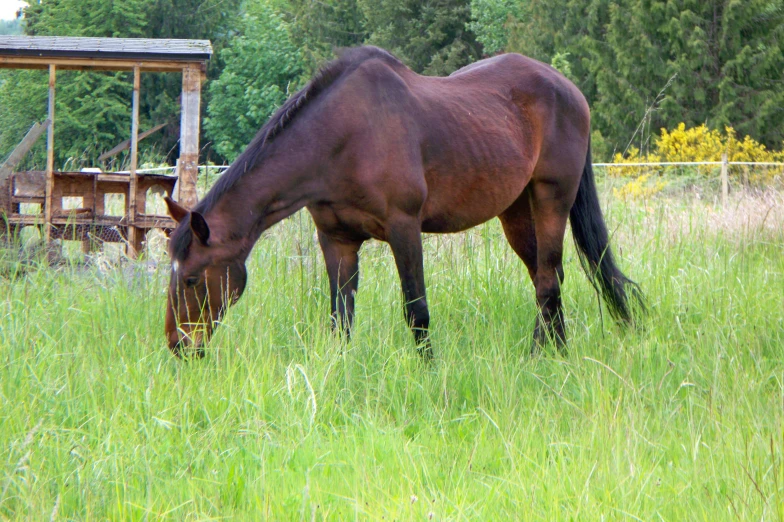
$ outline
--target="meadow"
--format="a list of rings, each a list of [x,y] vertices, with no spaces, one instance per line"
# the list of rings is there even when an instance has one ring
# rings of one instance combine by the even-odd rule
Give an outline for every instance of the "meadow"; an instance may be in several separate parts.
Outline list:
[[[532,358],[529,347],[536,313],[533,288],[523,264],[508,247],[497,220],[459,236],[427,236],[425,257],[435,361],[420,361],[403,318],[399,283],[388,246],[376,242],[363,246],[355,334],[348,344],[329,333],[327,282],[311,219],[302,212],[267,232],[251,256],[248,291],[226,317],[202,360],[183,362],[172,357],[163,343],[163,313],[169,266],[158,248],[146,263],[110,263],[99,256],[90,263],[55,266],[12,265],[0,279],[0,520],[784,520],[784,198],[781,193],[735,194],[726,208],[690,194],[626,202],[613,198],[605,186],[606,214],[622,269],[640,284],[648,299],[649,315],[636,330],[619,329],[600,308],[567,236],[564,293],[569,345],[563,354],[551,348]]]

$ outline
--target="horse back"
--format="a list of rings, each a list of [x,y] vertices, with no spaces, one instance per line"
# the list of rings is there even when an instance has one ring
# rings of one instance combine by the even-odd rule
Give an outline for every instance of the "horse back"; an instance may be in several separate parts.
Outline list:
[[[407,211],[419,209],[424,231],[454,232],[475,226],[500,214],[516,200],[535,174],[542,157],[557,154],[559,142],[584,133],[586,148],[589,123],[587,104],[577,88],[551,67],[519,55],[504,55],[475,63],[446,78],[420,76],[398,63],[390,63],[382,58],[367,60],[334,87],[331,116],[332,128],[353,137],[345,151],[351,157],[341,163],[343,173],[347,164],[355,169],[352,178],[375,204],[376,209],[389,208],[404,200],[409,207]]]

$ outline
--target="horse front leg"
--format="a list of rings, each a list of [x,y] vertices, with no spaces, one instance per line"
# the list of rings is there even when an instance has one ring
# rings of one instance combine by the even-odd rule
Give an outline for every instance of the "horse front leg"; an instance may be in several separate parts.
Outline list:
[[[355,296],[359,282],[359,258],[358,253],[363,241],[348,241],[331,236],[319,230],[318,238],[324,257],[328,275],[330,288],[331,317],[332,329],[345,335],[350,340],[351,330],[353,325]]]
[[[421,233],[421,225],[418,219],[410,219],[390,227],[388,237],[388,241],[392,249],[401,282],[405,303],[405,314],[407,322],[414,335],[418,351],[423,358],[430,360],[433,355],[428,331],[429,325],[429,313],[426,298],[424,275]]]

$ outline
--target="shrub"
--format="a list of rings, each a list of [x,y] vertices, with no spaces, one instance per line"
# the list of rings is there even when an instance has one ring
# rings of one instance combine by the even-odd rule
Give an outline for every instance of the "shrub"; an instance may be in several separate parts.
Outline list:
[[[784,162],[784,150],[772,151],[749,136],[740,139],[733,127],[725,127],[724,132],[702,125],[687,129],[685,123],[681,123],[673,130],[661,129],[661,135],[654,142],[654,149],[645,154],[635,147],[630,147],[626,154],[616,154],[612,161],[617,164],[675,162],[718,162],[722,160],[722,155],[726,152],[729,162],[756,162],[769,163]],[[608,167],[608,175],[615,177],[636,179],[614,193],[620,197],[645,197],[664,189],[665,183],[650,184],[651,174],[681,176],[687,174],[705,178],[716,176],[717,166],[693,166],[647,167],[641,172],[640,167]],[[743,184],[770,185],[781,179],[784,169],[780,166],[768,167],[763,166],[752,169],[743,166],[730,168],[730,179],[741,180]]]

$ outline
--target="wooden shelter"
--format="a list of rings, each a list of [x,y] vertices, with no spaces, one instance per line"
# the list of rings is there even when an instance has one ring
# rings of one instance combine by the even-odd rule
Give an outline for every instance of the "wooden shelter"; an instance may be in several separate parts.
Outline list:
[[[15,230],[26,225],[43,225],[46,238],[88,239],[91,235],[107,241],[127,241],[130,255],[139,253],[148,230],[155,228],[172,229],[175,223],[167,216],[148,215],[145,208],[147,191],[155,185],[172,196],[175,182],[179,181],[177,199],[187,207],[196,204],[201,83],[205,80],[206,65],[212,54],[211,43],[206,40],[145,39],[64,37],[0,36],[0,68],[43,69],[49,71],[49,86],[46,171],[36,172],[0,173],[0,217],[5,210],[6,230]],[[130,168],[128,173],[80,172],[58,172],[54,165],[54,144],[56,76],[60,69],[128,71],[133,72],[133,87],[130,136]],[[178,177],[138,173],[139,107],[140,75],[144,72],[169,72],[182,74],[180,154]],[[125,216],[105,216],[104,203],[105,194],[125,193]],[[20,214],[21,203],[41,204],[43,215]],[[63,210],[62,197],[82,197],[81,208]]]

